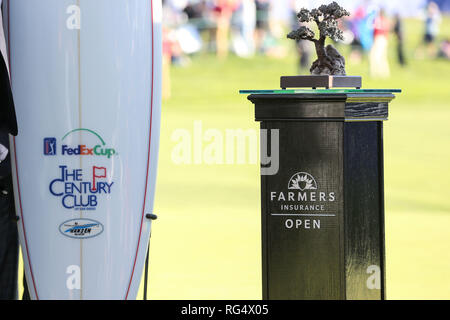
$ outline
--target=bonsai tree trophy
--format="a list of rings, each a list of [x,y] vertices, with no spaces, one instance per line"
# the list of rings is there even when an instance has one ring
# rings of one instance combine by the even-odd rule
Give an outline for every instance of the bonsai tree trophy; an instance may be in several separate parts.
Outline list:
[[[317,26],[319,34],[317,39],[315,32],[306,25],[302,25],[296,30],[290,32],[287,37],[294,40],[306,40],[314,43],[318,59],[314,61],[310,69],[311,75],[324,77],[310,77],[301,76],[293,77],[282,77],[281,88],[292,87],[303,87],[307,86],[315,88],[316,87],[361,87],[361,77],[346,77],[345,64],[345,59],[332,44],[325,46],[326,39],[328,37],[335,41],[343,40],[343,33],[338,26],[338,20],[350,13],[340,6],[335,1],[327,5],[322,5],[315,9],[309,10],[304,8],[299,11],[297,15],[300,23],[303,24],[314,22]]]

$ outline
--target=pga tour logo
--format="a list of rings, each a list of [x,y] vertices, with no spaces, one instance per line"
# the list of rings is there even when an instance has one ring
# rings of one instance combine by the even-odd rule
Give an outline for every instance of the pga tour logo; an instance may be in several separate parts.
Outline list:
[[[56,138],[44,138],[44,147],[43,152],[44,150],[44,155],[56,155]]]
[[[103,226],[100,222],[90,219],[74,219],[63,222],[59,227],[61,234],[70,238],[81,239],[93,238],[99,235],[103,232]]]

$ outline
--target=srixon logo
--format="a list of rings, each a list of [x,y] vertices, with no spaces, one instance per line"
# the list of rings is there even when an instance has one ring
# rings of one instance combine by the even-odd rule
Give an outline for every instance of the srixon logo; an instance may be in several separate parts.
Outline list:
[[[72,130],[63,136],[61,146],[61,155],[66,156],[96,156],[107,157],[108,159],[117,154],[115,149],[107,146],[103,138],[99,134],[92,130],[84,128],[81,128]],[[75,145],[71,145],[67,142],[69,137],[70,137],[77,133],[80,134],[87,134],[93,137],[87,140],[90,141],[96,141],[89,143],[82,143]],[[44,138],[44,155],[52,155],[56,154],[56,149],[55,151],[50,147],[56,148],[56,138]]]

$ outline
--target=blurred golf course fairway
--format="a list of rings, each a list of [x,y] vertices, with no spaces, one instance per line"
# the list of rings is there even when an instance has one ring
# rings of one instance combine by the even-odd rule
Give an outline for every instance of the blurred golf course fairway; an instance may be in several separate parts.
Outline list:
[[[175,67],[171,69],[172,97],[163,103],[160,157],[155,207],[159,219],[154,223],[150,251],[150,277],[148,291],[150,299],[261,299],[260,206],[259,166],[255,164],[207,164],[175,165],[171,159],[172,151],[177,142],[170,139],[176,129],[187,129],[192,135],[194,120],[202,120],[203,131],[213,128],[225,133],[225,129],[259,129],[254,119],[254,108],[244,95],[238,95],[239,89],[278,89],[280,75],[296,75],[296,56],[293,51],[286,59],[260,57],[246,60],[231,56],[226,61],[217,61],[214,56],[205,54],[193,58],[192,64],[185,68]],[[422,22],[410,19],[406,24],[408,65],[405,69],[398,66],[394,52],[395,42],[391,40],[391,77],[386,80],[369,79],[367,61],[355,66],[347,60],[347,75],[363,75],[363,88],[399,88],[403,90],[390,104],[389,119],[384,126],[387,289],[387,299],[450,299],[450,62],[439,60],[413,60],[413,51],[422,37]],[[450,19],[445,19],[440,31],[450,36]],[[142,298],[142,289],[137,298]]]

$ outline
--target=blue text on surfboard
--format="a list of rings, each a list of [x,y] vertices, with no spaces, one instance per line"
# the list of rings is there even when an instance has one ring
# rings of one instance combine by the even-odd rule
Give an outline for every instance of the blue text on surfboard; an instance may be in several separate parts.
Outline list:
[[[83,181],[83,169],[76,169],[70,170],[65,166],[59,166],[60,170],[60,176],[50,182],[49,189],[51,194],[56,197],[61,197],[63,207],[67,209],[84,210],[95,210],[98,204],[98,196],[110,194],[114,182],[102,181],[97,180],[107,178],[106,168],[93,166],[92,169],[92,181]]]

